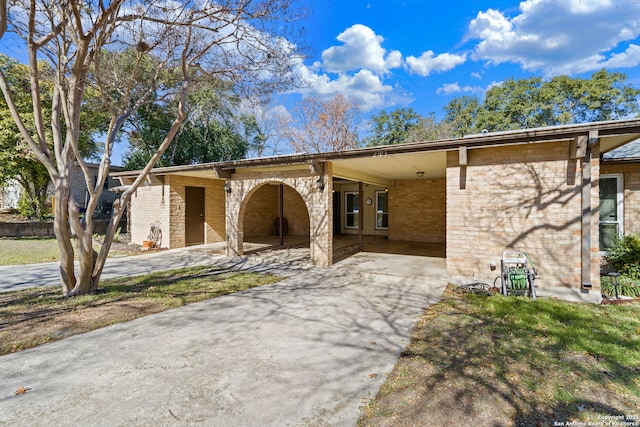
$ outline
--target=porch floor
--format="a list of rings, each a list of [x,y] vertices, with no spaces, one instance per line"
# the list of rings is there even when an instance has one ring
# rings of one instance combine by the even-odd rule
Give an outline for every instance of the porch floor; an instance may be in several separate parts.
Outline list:
[[[435,243],[389,240],[385,237],[381,236],[363,236],[363,252],[399,254],[443,258],[446,258],[446,247],[445,243]],[[334,237],[333,241],[334,261],[342,259],[358,251],[358,235],[340,235]],[[243,242],[244,253],[248,254],[262,251],[263,250],[279,248],[279,236],[259,236],[246,238]],[[309,240],[308,236],[284,236],[284,247],[287,248],[309,246]]]

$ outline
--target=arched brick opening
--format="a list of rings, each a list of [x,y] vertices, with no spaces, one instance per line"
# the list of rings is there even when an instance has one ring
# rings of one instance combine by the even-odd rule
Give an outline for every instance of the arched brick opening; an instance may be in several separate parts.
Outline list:
[[[297,171],[287,171],[282,173],[277,177],[259,174],[255,174],[228,180],[226,219],[227,241],[227,256],[243,256],[243,243],[245,232],[254,233],[254,229],[245,229],[245,216],[251,207],[250,202],[253,196],[257,195],[257,201],[263,196],[267,197],[267,193],[260,195],[260,189],[268,185],[278,188],[280,184],[284,184],[291,200],[297,200],[299,211],[303,212],[300,202],[304,204],[308,221],[308,231],[311,261],[317,265],[331,265],[333,260],[332,225],[332,184],[330,179],[323,180],[323,185],[318,185],[318,175]],[[300,230],[300,221],[296,220],[288,226]],[[330,176],[330,165],[325,170],[325,176]],[[307,224],[302,223],[305,230]],[[261,190],[267,192],[270,190]]]
[[[279,236],[280,218],[280,187],[282,184],[283,212],[283,228],[285,245],[304,241],[307,245],[310,238],[310,221],[309,212],[302,195],[289,185],[272,182],[266,182],[257,186],[248,193],[241,206],[238,220],[238,224],[243,236],[243,242],[275,242]]]

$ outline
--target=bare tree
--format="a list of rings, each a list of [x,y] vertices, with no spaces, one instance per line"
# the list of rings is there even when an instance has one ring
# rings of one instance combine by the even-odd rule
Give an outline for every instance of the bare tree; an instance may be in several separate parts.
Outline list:
[[[54,227],[61,253],[60,269],[63,294],[70,296],[96,292],[101,273],[117,227],[128,201],[171,142],[188,113],[190,88],[208,81],[226,82],[235,86],[239,93],[264,95],[287,86],[292,57],[297,49],[286,39],[295,13],[290,0],[220,0],[216,2],[169,2],[162,0],[13,0],[8,3],[7,30],[15,33],[26,42],[35,126],[28,127],[14,102],[11,90],[4,75],[0,72],[0,86],[13,118],[32,151],[47,169],[55,188]],[[170,129],[158,149],[133,183],[113,206],[113,212],[100,253],[94,251],[92,217],[109,170],[110,158],[119,133],[129,117],[144,104],[171,102],[177,103],[176,114]],[[81,128],[80,113],[83,108],[95,108],[84,101],[87,90],[95,90],[100,94],[101,106],[109,112],[110,120],[97,182],[92,181],[88,168],[78,148],[78,140]],[[40,101],[45,89],[40,83],[40,63],[44,59],[54,71],[53,100],[50,128],[47,132]],[[75,162],[83,171],[90,197],[83,218],[70,190],[70,170]],[[73,264],[76,256],[80,260],[77,274]]]
[[[356,147],[358,142],[357,133],[357,128],[360,118],[358,106],[354,101],[342,95],[338,95],[331,100],[324,102],[314,97],[306,98],[299,102],[295,110],[299,122],[295,122],[289,117],[282,116],[279,125],[279,131],[297,152],[313,152],[342,151]]]

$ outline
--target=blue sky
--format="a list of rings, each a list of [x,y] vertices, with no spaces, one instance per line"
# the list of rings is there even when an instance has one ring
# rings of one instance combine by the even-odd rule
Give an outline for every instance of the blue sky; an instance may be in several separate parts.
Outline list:
[[[388,111],[400,107],[411,107],[423,116],[435,112],[437,119],[442,117],[442,109],[452,98],[463,95],[474,95],[481,97],[488,88],[508,78],[567,74],[573,77],[587,77],[602,68],[626,73],[631,84],[640,88],[640,0],[492,0],[298,0],[311,11],[299,24],[306,28],[305,40],[307,57],[296,65],[295,72],[307,81],[307,87],[277,98],[272,108],[283,102],[289,110],[294,101],[305,96],[315,96],[327,101],[339,93],[355,99],[362,112],[361,134],[366,134],[368,117],[384,109]],[[18,43],[7,34],[0,43],[0,51],[23,60]],[[119,147],[113,161],[117,165],[126,147]],[[291,151],[281,146],[279,152]]]
[[[311,47],[308,57],[298,68],[297,72],[306,78],[311,86],[298,92],[303,96],[316,96],[327,100],[340,92],[357,100],[365,117],[382,109],[390,110],[407,106],[424,115],[434,112],[438,118],[442,116],[442,108],[454,97],[464,95],[482,95],[490,87],[510,77],[551,76],[565,74],[575,77],[587,77],[601,68],[627,73],[630,83],[640,87],[640,0],[535,0],[519,1],[388,0],[310,1],[311,13],[302,23],[306,29],[306,41]]]

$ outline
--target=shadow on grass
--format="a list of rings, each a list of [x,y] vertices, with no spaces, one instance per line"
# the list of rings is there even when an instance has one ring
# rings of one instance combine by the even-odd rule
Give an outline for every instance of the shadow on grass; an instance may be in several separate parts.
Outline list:
[[[481,297],[471,295],[460,298],[449,298],[427,311],[395,368],[376,398],[365,412],[371,415],[361,421],[361,425],[375,425],[381,420],[402,420],[392,426],[418,422],[441,422],[443,417],[461,422],[474,421],[476,425],[553,425],[554,421],[598,421],[597,415],[622,415],[640,407],[640,351],[638,307],[616,307],[566,303],[547,299],[530,300],[523,298]]]
[[[111,324],[199,301],[224,295],[275,282],[281,279],[277,276],[235,271],[227,268],[209,267],[193,267],[128,278],[110,279],[104,281],[97,294],[66,298],[61,295],[60,288],[40,288],[0,294],[0,329],[4,331],[3,341],[22,340],[21,336],[43,333],[37,343],[54,340],[51,333],[57,336],[56,330],[74,329],[75,333],[65,333],[60,338]],[[69,321],[73,324],[79,322],[61,318],[68,314],[78,314],[87,313],[81,316],[86,325],[68,326]],[[107,314],[96,314],[95,309],[104,308]],[[5,341],[2,346],[5,352],[10,343]],[[29,348],[20,344],[17,349]]]

